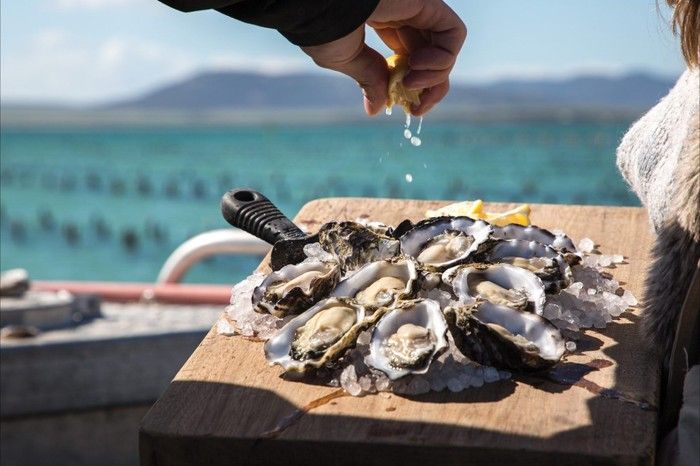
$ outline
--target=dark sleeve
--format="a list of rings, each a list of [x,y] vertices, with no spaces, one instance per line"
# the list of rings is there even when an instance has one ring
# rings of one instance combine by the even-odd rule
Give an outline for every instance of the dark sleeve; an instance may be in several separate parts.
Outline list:
[[[159,0],[162,2],[181,11],[192,11],[206,9],[214,9],[238,20],[264,27],[276,29],[291,42],[299,46],[320,45],[343,37],[356,29],[365,22],[377,6],[379,0]]]

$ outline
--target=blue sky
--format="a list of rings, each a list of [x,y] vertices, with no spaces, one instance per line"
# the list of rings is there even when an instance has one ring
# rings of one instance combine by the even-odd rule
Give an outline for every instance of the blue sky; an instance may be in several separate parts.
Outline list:
[[[309,58],[273,31],[244,24],[212,11],[183,14],[153,0],[7,0],[1,2],[1,98],[6,101],[93,102],[137,94],[168,81],[185,77],[203,69],[251,69],[271,73],[315,69]],[[664,8],[658,9],[655,0],[588,0],[584,1],[500,0],[447,0],[469,26],[469,36],[454,71],[454,81],[481,82],[507,77],[527,77],[564,76],[587,72],[617,74],[632,70],[643,70],[677,77],[684,67],[677,43],[667,24],[670,15],[663,0],[657,2]],[[368,37],[371,44],[388,54],[375,36]]]

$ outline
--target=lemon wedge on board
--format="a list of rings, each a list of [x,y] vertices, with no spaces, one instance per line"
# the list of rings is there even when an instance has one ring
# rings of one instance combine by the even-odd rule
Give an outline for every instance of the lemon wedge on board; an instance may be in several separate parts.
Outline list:
[[[529,215],[531,210],[529,204],[523,204],[513,209],[503,212],[486,212],[483,207],[483,200],[474,200],[455,203],[435,210],[429,210],[425,213],[427,217],[433,217],[446,215],[453,216],[465,216],[479,220],[484,220],[496,226],[504,226],[508,224],[516,224],[524,226],[530,225]]]

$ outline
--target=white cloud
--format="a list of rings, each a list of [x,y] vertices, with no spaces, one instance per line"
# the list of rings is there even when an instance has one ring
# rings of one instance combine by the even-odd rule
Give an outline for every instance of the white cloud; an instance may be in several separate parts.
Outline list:
[[[271,75],[277,75],[292,72],[300,71],[309,69],[310,61],[304,56],[300,54],[296,56],[258,56],[253,58],[249,57],[226,54],[214,53],[206,59],[205,67],[208,69],[219,70],[233,70],[258,72]]]
[[[1,98],[8,101],[58,101],[77,103],[97,102],[133,96],[154,87],[172,80],[180,79],[201,70],[242,70],[276,74],[312,68],[311,62],[300,53],[295,56],[252,56],[239,55],[229,52],[216,52],[201,56],[161,43],[128,37],[113,36],[102,41],[87,41],[67,30],[59,29],[47,29],[39,33],[22,49],[13,49],[1,55],[2,65]]]
[[[9,100],[32,100],[95,101],[131,95],[166,79],[180,77],[196,68],[196,60],[179,50],[155,43],[127,38],[114,37],[97,43],[87,42],[65,30],[48,30],[37,34],[25,49],[2,54],[2,98]]]

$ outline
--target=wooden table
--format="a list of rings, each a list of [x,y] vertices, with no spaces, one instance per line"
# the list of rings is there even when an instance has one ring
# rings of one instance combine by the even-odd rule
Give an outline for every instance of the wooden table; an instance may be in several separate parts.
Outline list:
[[[599,367],[571,385],[533,377],[491,383],[459,393],[443,392],[410,397],[387,393],[356,398],[345,396],[338,389],[282,379],[280,367],[267,367],[261,343],[240,337],[224,337],[211,330],[143,421],[140,431],[141,465],[328,464],[388,465],[499,464],[567,465],[586,464],[652,464],[654,460],[659,381],[659,362],[647,349],[648,344],[638,333],[639,311],[625,313],[602,332],[587,330],[576,354],[567,358],[566,367],[581,367],[581,363]],[[545,205],[532,205],[532,223],[566,231],[575,241],[588,236],[600,244],[602,253],[623,253],[628,262],[611,270],[615,277],[640,298],[651,239],[645,211],[639,208]],[[296,217],[297,223],[313,231],[326,221],[366,217],[392,224],[406,218],[421,219],[426,209],[445,205],[439,201],[356,199],[321,199],[307,204]],[[499,211],[513,206],[509,204],[490,204],[487,209]]]

